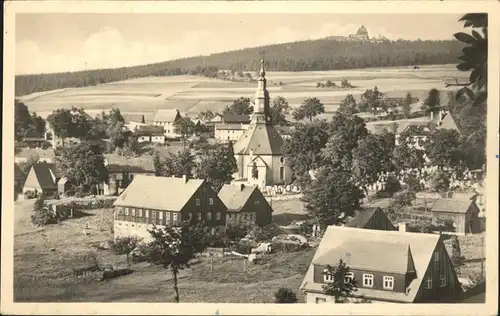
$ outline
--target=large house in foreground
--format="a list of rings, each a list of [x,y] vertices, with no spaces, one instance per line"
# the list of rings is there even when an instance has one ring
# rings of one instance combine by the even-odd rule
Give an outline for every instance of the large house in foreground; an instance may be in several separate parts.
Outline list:
[[[212,228],[212,233],[219,231],[224,231],[226,222],[226,212],[227,208],[205,180],[196,179],[167,177],[154,177],[138,175],[133,180],[124,192],[123,191],[114,204],[115,209],[114,216],[114,237],[135,236],[149,241],[151,237],[147,229],[151,229],[153,224],[157,226],[178,226],[187,221],[193,224],[201,223]]]
[[[444,303],[455,302],[460,296],[462,292],[457,276],[450,258],[444,246],[442,236],[438,234],[411,233],[403,231],[374,230],[335,226],[329,226],[326,231],[300,287],[306,298],[307,303],[335,303],[334,298],[324,294],[323,285],[333,281],[333,276],[325,274],[327,265],[335,266],[341,258],[350,269],[350,273],[345,277],[354,279],[357,283],[358,290],[352,294],[356,296],[348,300],[355,301],[361,298],[369,299],[374,303]]]
[[[57,169],[56,164],[52,163],[43,162],[39,162],[33,164],[30,169],[23,184],[22,193],[26,195],[29,191],[38,194],[36,195],[44,194],[47,196],[49,196],[57,193],[58,189],[58,183],[61,179],[61,172]]]

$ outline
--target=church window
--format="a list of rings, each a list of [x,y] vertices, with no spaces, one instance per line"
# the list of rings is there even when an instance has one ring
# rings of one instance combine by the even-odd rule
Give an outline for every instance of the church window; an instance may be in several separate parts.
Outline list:
[[[257,167],[256,162],[254,162],[252,168],[252,178],[254,179],[258,179],[258,171]]]
[[[280,157],[280,163],[284,163],[284,157]]]

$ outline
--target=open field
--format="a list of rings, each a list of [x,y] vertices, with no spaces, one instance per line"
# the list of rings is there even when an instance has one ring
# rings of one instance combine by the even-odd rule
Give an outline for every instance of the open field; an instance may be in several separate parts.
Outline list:
[[[151,77],[135,79],[83,88],[71,88],[45,92],[21,97],[31,110],[45,117],[55,109],[63,107],[68,108],[72,106],[82,107],[92,114],[115,107],[126,113],[144,113],[149,119],[155,110],[161,108],[176,108],[185,113],[194,113],[206,110],[219,111],[239,97],[253,97],[257,83],[234,82],[195,76],[182,75],[167,77]],[[358,98],[367,89],[371,89],[375,86],[392,97],[401,97],[410,92],[416,97],[423,99],[431,88],[437,88],[445,92],[444,82],[455,79],[464,79],[468,74],[456,70],[454,65],[433,65],[414,70],[410,67],[358,69],[354,70],[295,72],[268,72],[266,76],[271,97],[284,96],[293,107],[299,106],[306,97],[318,97],[325,105],[325,110],[330,113],[336,110],[340,101],[349,93]],[[316,83],[330,80],[339,85],[342,79],[348,79],[354,87],[349,89],[333,88],[316,88]]]
[[[108,226],[112,216],[109,209],[86,211],[87,216],[66,221],[62,224],[49,226],[42,229],[34,229],[29,222],[29,218],[34,200],[15,202],[14,301],[91,302],[129,302],[133,301],[150,302],[154,301],[169,302],[173,301],[173,293],[171,275],[168,271],[145,264],[135,264],[130,267],[136,272],[112,280],[101,282],[78,282],[72,276],[72,268],[86,263],[85,254],[96,253],[99,263],[125,265],[125,256],[115,256],[110,250],[98,251],[92,245],[113,238]],[[255,302],[272,303],[275,290],[282,286],[291,287],[302,300],[298,289],[314,253],[314,248],[300,253],[282,253],[270,255],[262,265],[249,264],[244,272],[242,259],[214,258],[212,264],[208,258],[181,272],[179,283],[181,302],[213,302],[246,303]],[[88,223],[91,235],[85,236],[82,232]]]

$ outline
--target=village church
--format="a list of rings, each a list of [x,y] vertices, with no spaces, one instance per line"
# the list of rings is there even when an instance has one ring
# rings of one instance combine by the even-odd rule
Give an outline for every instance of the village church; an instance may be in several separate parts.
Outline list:
[[[283,139],[274,126],[271,120],[270,111],[270,100],[269,93],[266,86],[267,82],[265,77],[264,60],[261,60],[261,64],[260,75],[258,81],[258,87],[254,99],[254,109],[249,127],[236,142],[234,145],[234,152],[238,167],[238,173],[234,175],[235,183],[245,183],[261,187],[286,184],[291,183],[292,173],[290,167],[285,164],[285,158],[283,155]]]

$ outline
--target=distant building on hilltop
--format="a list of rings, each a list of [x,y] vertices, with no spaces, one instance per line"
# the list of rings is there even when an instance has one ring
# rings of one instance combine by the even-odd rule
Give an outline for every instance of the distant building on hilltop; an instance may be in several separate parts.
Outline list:
[[[357,40],[368,41],[369,39],[368,32],[366,28],[362,25],[355,34],[350,34],[349,37],[350,39]]]
[[[234,176],[235,182],[252,184],[262,187],[271,185],[291,183],[292,173],[290,167],[286,165],[283,153],[283,139],[276,129],[271,120],[270,111],[270,97],[266,86],[267,82],[265,77],[264,62],[262,59],[261,66],[260,75],[258,79],[258,87],[255,95],[253,107],[254,111],[251,117],[251,121],[249,126],[234,145],[234,152],[238,168],[238,172]]]

